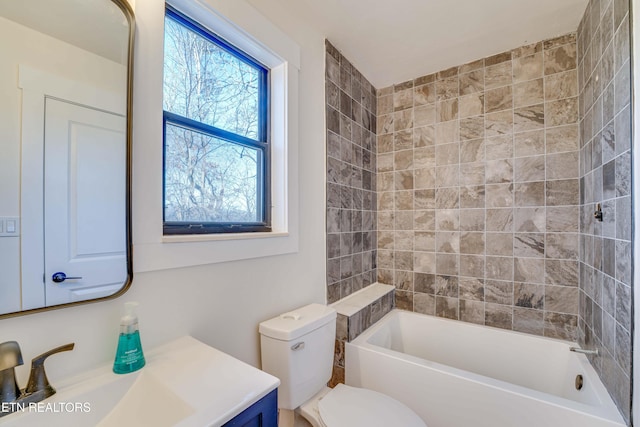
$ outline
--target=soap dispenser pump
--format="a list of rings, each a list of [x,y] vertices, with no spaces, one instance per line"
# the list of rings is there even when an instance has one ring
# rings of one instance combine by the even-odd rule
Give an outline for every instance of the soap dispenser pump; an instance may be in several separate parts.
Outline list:
[[[121,318],[120,327],[120,332],[118,340],[118,345],[113,368],[113,372],[117,374],[124,374],[133,372],[138,370],[145,366],[145,360],[141,344],[136,307],[139,305],[135,302],[127,302],[125,305],[125,315]]]

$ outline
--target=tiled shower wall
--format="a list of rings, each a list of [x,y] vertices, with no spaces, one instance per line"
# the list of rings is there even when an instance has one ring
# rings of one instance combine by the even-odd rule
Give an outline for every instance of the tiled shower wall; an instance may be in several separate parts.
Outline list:
[[[568,34],[412,80],[378,91],[377,156],[378,224],[378,282],[396,285],[396,307],[433,315],[546,336],[572,339],[576,338],[578,307],[579,191],[578,90],[576,64],[576,34]]]
[[[376,90],[362,74],[333,46],[326,41],[326,80],[327,210],[327,302],[332,303],[376,281],[376,182],[375,178],[376,160]]]
[[[598,348],[600,355],[590,359],[626,419],[630,417],[632,296],[631,287],[631,182],[630,47],[629,2],[625,0],[591,0],[578,29],[578,77],[580,92],[580,143],[581,185],[579,342],[589,348]],[[602,204],[603,221],[599,222],[593,218],[597,202]]]

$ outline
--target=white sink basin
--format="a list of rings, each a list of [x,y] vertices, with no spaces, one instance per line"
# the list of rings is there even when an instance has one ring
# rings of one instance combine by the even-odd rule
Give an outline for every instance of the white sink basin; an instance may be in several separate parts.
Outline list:
[[[111,366],[87,373],[57,386],[58,393],[34,407],[0,418],[0,424],[4,427],[21,427],[45,425],[49,427],[86,426],[112,427],[141,426],[220,426],[266,395],[280,384],[278,379],[190,337],[184,337],[145,354],[148,364],[141,370],[132,374],[118,375],[111,372]]]

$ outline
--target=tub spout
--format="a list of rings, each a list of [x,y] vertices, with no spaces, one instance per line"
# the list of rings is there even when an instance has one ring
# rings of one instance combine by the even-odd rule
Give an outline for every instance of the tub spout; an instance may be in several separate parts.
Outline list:
[[[570,347],[570,351],[584,354],[589,355],[593,355],[597,356],[599,354],[598,349],[590,350],[586,349],[582,349],[578,347]]]

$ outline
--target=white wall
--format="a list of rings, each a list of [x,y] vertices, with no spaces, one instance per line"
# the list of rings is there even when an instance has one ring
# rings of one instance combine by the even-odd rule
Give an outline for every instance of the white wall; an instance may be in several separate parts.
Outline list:
[[[0,341],[17,340],[21,345],[25,361],[50,348],[68,342],[76,342],[76,348],[72,353],[56,356],[47,362],[48,375],[54,385],[57,378],[111,361],[114,355],[122,304],[129,300],[140,301],[140,322],[143,345],[150,348],[182,335],[188,334],[254,365],[259,365],[259,339],[256,325],[262,320],[304,304],[325,301],[324,192],[325,173],[324,162],[324,39],[286,11],[279,10],[269,1],[256,2],[263,14],[300,45],[302,56],[299,83],[299,203],[300,229],[299,250],[296,254],[137,274],[129,291],[122,297],[115,300],[15,318],[0,320]],[[148,146],[137,141],[138,135],[152,135],[162,124],[145,118],[145,112],[162,107],[153,102],[157,97],[149,82],[161,82],[162,70],[147,69],[144,63],[157,63],[162,51],[162,22],[157,13],[158,0],[136,0],[137,40],[134,110],[134,146]],[[149,158],[144,151],[134,149],[134,166],[133,199],[142,199],[145,191],[145,165]],[[134,209],[133,222],[134,229],[147,220]],[[28,366],[19,369],[19,379],[23,385],[28,375]],[[224,3],[243,0],[218,0]]]

